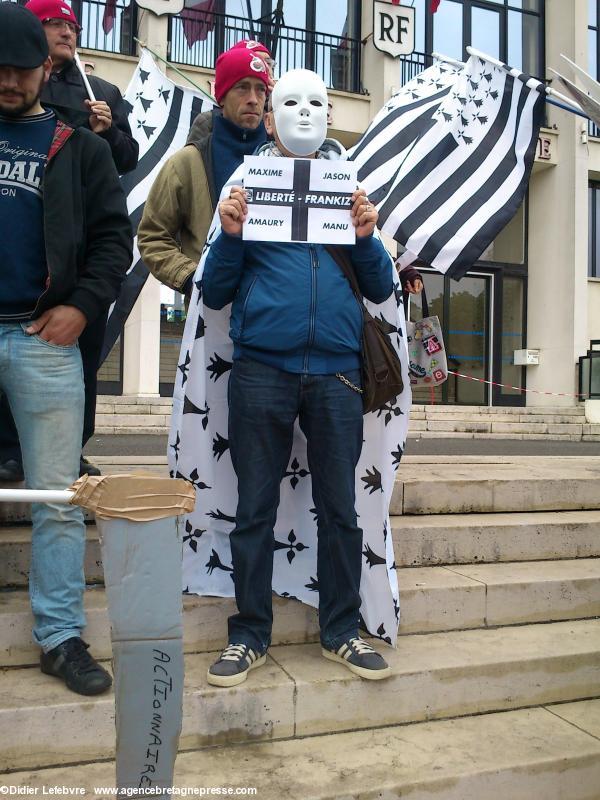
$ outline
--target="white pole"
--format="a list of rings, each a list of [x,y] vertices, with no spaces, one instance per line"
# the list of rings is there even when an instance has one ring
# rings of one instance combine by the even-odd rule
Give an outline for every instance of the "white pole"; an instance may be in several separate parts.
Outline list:
[[[0,489],[0,502],[24,502],[47,503],[60,503],[69,504],[75,492],[64,490],[42,490],[20,489]]]
[[[445,55],[437,52],[433,52],[431,56],[437,59],[451,64],[458,67],[464,67],[464,62],[455,59]]]
[[[87,75],[83,66],[80,59],[79,55],[76,51],[74,58],[76,65],[80,72],[82,77],[85,88],[89,98],[92,102],[96,102],[96,98],[94,94],[88,79]]]

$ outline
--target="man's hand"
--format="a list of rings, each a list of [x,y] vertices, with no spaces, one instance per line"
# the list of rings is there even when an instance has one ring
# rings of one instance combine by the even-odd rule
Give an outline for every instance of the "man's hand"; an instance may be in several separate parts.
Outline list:
[[[378,213],[374,206],[370,204],[364,189],[357,189],[352,196],[352,204],[351,214],[352,222],[356,229],[356,234],[357,238],[361,238],[369,236],[373,233],[378,219]]]
[[[246,201],[246,192],[241,186],[232,186],[229,198],[220,202],[218,207],[221,224],[223,231],[228,234],[234,236],[241,236],[243,223],[246,219],[248,209]]]
[[[31,335],[36,334],[48,343],[60,346],[69,346],[75,343],[87,325],[87,320],[84,314],[75,307],[66,305],[58,305],[46,311],[26,329],[26,333]]]
[[[98,100],[96,101],[85,100],[85,103],[92,113],[90,114],[89,121],[91,130],[96,133],[101,133],[109,129],[112,124],[112,113],[110,108],[106,102]]]

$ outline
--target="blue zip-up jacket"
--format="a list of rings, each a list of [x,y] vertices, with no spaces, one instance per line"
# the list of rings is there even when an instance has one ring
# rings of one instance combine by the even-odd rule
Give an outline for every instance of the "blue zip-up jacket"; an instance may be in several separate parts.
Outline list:
[[[361,345],[362,312],[347,279],[323,244],[248,242],[221,232],[211,247],[206,259],[202,280],[204,305],[219,310],[232,301],[230,336],[234,343],[234,359],[244,355],[288,372],[316,374],[332,374],[358,368]],[[384,302],[393,290],[392,268],[389,256],[379,239],[369,236],[357,240],[356,244],[348,248],[361,291],[366,298],[376,303]]]

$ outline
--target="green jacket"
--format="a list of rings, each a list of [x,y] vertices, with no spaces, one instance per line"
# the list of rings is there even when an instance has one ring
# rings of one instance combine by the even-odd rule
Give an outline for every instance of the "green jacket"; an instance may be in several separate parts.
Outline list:
[[[186,145],[166,162],[159,173],[149,193],[138,229],[138,246],[143,260],[150,271],[160,282],[177,291],[183,292],[189,279],[195,272],[213,216],[216,203],[210,153],[210,142],[212,130],[212,112],[205,112],[196,118]]]

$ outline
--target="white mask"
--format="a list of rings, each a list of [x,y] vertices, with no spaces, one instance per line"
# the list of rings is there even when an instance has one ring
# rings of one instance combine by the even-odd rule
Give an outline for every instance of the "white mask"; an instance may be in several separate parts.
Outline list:
[[[285,149],[295,156],[308,156],[315,152],[326,138],[327,128],[328,101],[325,84],[317,74],[309,70],[295,69],[286,73],[277,82],[272,93],[272,106],[277,134]]]

